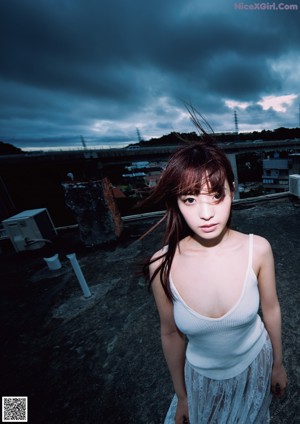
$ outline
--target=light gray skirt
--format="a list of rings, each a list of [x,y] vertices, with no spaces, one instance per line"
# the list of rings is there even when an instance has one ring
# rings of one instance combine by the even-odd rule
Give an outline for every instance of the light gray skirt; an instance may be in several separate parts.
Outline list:
[[[272,399],[271,390],[272,352],[272,348],[269,336],[267,339],[261,351],[256,358],[247,369],[235,377],[224,380],[215,380],[202,376],[197,372],[186,361],[185,372],[185,378],[188,398],[189,420],[189,424],[266,424],[270,422],[269,407]],[[164,424],[174,424],[177,402],[176,394],[172,401],[165,420]]]

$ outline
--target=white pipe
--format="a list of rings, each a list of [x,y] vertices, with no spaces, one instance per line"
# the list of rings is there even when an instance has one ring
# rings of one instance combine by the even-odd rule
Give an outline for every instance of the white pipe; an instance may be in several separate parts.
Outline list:
[[[92,295],[87,284],[77,260],[76,255],[75,253],[72,253],[65,256],[70,260],[70,261],[74,271],[76,275],[83,292],[85,298],[88,298],[92,296]]]
[[[59,258],[58,254],[56,254],[51,257],[45,257],[43,258],[48,266],[49,269],[52,270],[57,270],[61,268],[62,266],[60,261]]]

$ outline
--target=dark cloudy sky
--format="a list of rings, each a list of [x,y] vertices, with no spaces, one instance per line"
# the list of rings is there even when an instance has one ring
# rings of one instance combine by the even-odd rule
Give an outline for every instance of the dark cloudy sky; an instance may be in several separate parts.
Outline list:
[[[235,131],[233,113],[237,111],[240,131],[295,127],[299,125],[300,28],[300,1],[293,0],[289,3],[240,3],[229,0],[0,0],[0,32],[1,54],[0,77],[0,140],[17,144],[22,140],[27,145],[53,145],[80,142],[80,134],[88,143],[137,142],[136,127],[144,139],[161,136],[172,131],[193,131],[184,106],[184,102],[190,102],[204,114],[216,132]],[[256,9],[249,11],[249,5]]]

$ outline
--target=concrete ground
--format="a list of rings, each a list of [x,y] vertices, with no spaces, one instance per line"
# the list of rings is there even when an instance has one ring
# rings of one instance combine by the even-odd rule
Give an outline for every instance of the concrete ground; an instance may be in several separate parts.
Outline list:
[[[0,284],[2,320],[1,351],[1,396],[28,396],[29,423],[70,424],[128,424],[161,424],[173,394],[172,386],[160,347],[159,322],[152,295],[148,291],[140,271],[140,264],[161,246],[162,229],[158,229],[141,241],[135,242],[156,220],[148,220],[125,223],[122,237],[113,245],[96,249],[85,249],[79,241],[76,230],[60,233],[56,245],[63,267],[56,271],[49,270],[39,251],[15,253],[9,245],[3,245],[0,257]],[[300,259],[300,202],[293,198],[286,198],[254,203],[237,204],[234,208],[232,227],[246,233],[252,232],[266,237],[272,243],[276,264],[278,293],[282,309],[284,358],[289,377],[289,388],[284,400],[273,401],[271,408],[272,424],[300,423],[300,339],[299,335],[300,321]],[[75,251],[83,273],[94,295],[89,299],[84,299],[71,265],[65,254]]]

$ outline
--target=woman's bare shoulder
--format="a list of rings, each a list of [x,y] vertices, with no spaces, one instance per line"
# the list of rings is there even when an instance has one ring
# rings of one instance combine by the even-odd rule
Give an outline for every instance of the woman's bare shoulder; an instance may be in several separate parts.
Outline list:
[[[259,235],[253,234],[253,244],[254,250],[261,254],[266,253],[271,249],[270,243],[269,243],[267,239]],[[247,243],[249,239],[249,234],[244,233],[237,231],[233,231],[231,232],[235,235],[237,242],[238,240],[243,243]]]
[[[274,262],[272,249],[270,244],[268,240],[265,238],[258,235],[254,235],[253,238],[253,267],[256,271],[257,275],[261,272],[262,268],[267,264],[270,264],[272,267]]]
[[[265,238],[261,236],[257,235],[253,235],[253,243],[255,252],[256,252],[261,255],[267,254],[271,252],[272,250],[271,246],[268,240]]]

